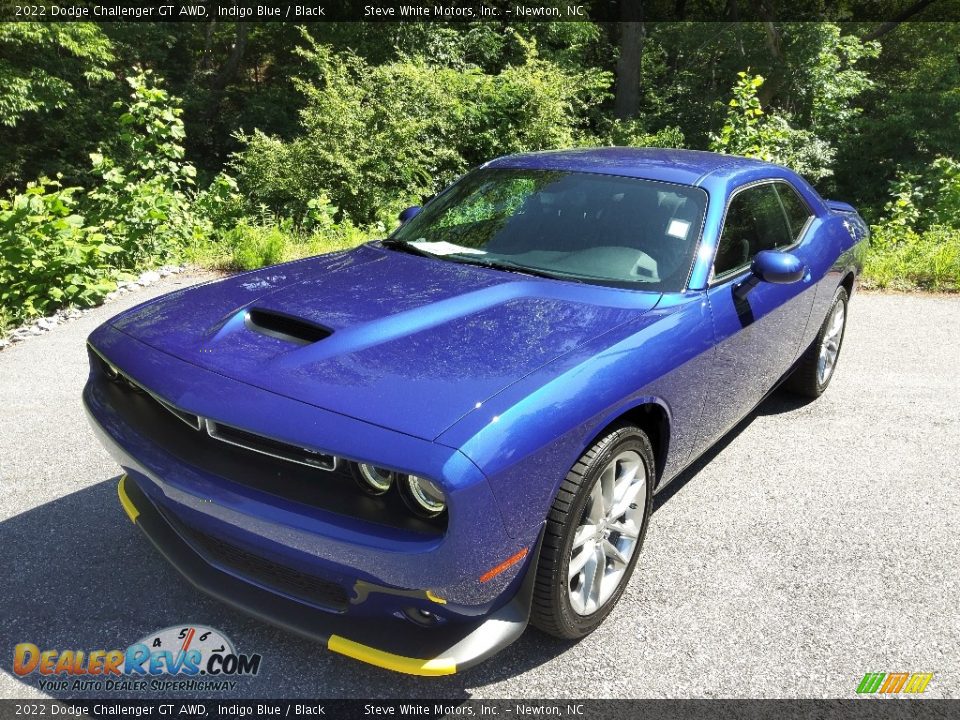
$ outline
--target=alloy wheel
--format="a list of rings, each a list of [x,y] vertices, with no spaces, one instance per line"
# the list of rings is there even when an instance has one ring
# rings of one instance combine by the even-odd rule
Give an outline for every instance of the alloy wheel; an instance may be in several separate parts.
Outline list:
[[[836,365],[842,339],[845,321],[845,305],[842,301],[836,303],[831,313],[821,344],[817,367],[817,380],[822,387],[830,377]]]
[[[631,449],[618,454],[603,469],[593,487],[574,537],[568,563],[568,589],[570,604],[576,613],[583,616],[593,614],[612,597],[624,579],[626,570],[637,547],[644,516],[644,506],[646,495],[647,471],[639,454]]]

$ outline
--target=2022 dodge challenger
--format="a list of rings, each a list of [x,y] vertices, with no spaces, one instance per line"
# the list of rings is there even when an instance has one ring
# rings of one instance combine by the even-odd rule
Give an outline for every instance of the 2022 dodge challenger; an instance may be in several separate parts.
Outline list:
[[[421,208],[408,209],[393,236],[354,249],[271,267],[167,294],[119,314],[89,336],[90,375],[83,396],[93,427],[124,470],[118,493],[128,515],[191,583],[233,605],[326,643],[330,650],[394,670],[425,675],[448,674],[482,661],[518,637],[529,622],[565,639],[583,636],[602,622],[622,593],[638,559],[654,495],[783,382],[809,397],[824,392],[834,372],[868,228],[850,205],[824,200],[799,175],[756,160],[691,151],[608,148],[500,157],[467,174]]]

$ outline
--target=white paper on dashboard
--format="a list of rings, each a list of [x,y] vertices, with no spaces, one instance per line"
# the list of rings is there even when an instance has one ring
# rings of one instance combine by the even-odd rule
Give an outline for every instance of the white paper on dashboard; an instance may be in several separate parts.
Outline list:
[[[690,226],[689,222],[674,219],[670,223],[667,230],[668,235],[681,239],[686,239]]]
[[[485,251],[466,247],[443,241],[433,241],[417,240],[410,243],[417,247],[434,254],[438,255],[461,254],[472,254],[483,255],[487,254]]]

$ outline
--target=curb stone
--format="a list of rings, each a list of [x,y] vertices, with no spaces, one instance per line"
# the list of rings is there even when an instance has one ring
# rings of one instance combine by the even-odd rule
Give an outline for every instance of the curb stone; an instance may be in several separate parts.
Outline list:
[[[92,308],[78,308],[73,305],[58,310],[50,316],[39,318],[13,329],[4,337],[0,337],[0,352],[29,338],[46,334],[64,323],[85,316]],[[187,266],[164,265],[154,270],[144,271],[133,281],[119,281],[116,289],[105,296],[102,304],[107,304],[118,298],[147,287],[169,276],[179,274],[187,270]]]

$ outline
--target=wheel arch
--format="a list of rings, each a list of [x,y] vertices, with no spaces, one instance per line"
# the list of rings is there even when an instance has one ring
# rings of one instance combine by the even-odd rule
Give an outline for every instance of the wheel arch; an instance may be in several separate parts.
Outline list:
[[[855,284],[855,272],[851,268],[845,275],[841,281],[840,286],[844,287],[846,290],[848,298],[852,297]]]
[[[655,488],[661,483],[670,446],[671,432],[671,415],[666,404],[656,398],[646,398],[627,408],[620,408],[617,414],[608,417],[589,437],[581,449],[581,453],[590,447],[615,427],[625,425],[633,425],[644,431],[650,441],[654,453],[655,471]]]

